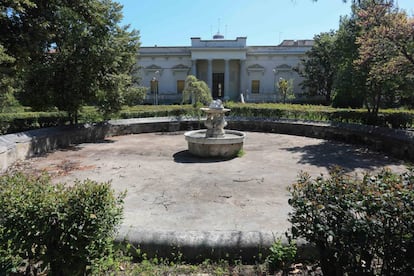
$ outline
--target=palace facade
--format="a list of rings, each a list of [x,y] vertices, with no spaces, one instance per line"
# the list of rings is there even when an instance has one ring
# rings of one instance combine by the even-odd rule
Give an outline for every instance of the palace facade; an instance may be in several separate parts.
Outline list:
[[[226,40],[221,34],[217,34],[210,40],[203,40],[198,37],[191,38],[191,47],[140,47],[138,62],[140,67],[143,86],[149,87],[146,99],[146,103],[181,103],[182,93],[186,77],[191,74],[206,82],[210,88],[214,99],[239,101],[243,98],[245,102],[274,102],[280,100],[280,95],[276,83],[281,78],[292,80],[294,92],[298,97],[303,93],[300,86],[301,78],[293,69],[299,64],[313,44],[313,40],[285,40],[278,46],[246,46],[247,37],[238,37],[234,40]]]

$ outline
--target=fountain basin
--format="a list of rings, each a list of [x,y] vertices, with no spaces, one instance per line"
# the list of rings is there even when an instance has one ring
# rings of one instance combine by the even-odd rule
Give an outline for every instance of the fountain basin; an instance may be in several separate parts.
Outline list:
[[[206,137],[206,129],[199,130],[189,131],[184,134],[185,138],[188,143],[188,149],[191,154],[201,157],[212,157],[233,158],[242,150],[245,137],[245,135],[243,132],[232,130],[226,130],[224,136],[218,137]]]

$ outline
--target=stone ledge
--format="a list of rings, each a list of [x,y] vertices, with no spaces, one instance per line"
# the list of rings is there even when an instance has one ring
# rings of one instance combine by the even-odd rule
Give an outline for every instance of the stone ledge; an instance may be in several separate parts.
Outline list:
[[[101,124],[48,128],[19,133],[0,136],[0,171],[4,171],[15,162],[32,156],[39,155],[73,144],[99,141],[111,136],[150,132],[182,132],[193,129],[198,129],[203,126],[202,122],[195,118],[144,118],[138,119],[116,120]],[[265,255],[278,233],[265,232],[260,230],[247,232],[239,231],[146,231],[128,226],[122,225],[117,238],[119,242],[126,240],[138,246],[150,256],[168,257],[173,253],[182,253],[185,258],[196,260],[231,258],[241,258],[245,260],[251,260],[260,253]],[[229,117],[228,122],[228,128],[237,130],[278,133],[344,141],[344,142],[361,144],[390,154],[401,159],[414,160],[414,142],[413,133],[407,131],[348,124],[334,124],[319,122],[306,122],[287,120],[265,120]],[[305,243],[300,243],[300,250],[304,257],[313,253],[315,248]]]
[[[265,256],[269,254],[269,249],[276,239],[281,237],[284,244],[288,243],[287,239],[280,233],[275,233],[268,231],[162,231],[144,231],[130,227],[122,226],[116,239],[117,243],[127,242],[137,246],[150,257],[168,258],[180,252],[185,261],[198,262],[208,259],[216,260],[233,259],[241,260],[253,263],[259,259],[260,255]],[[298,249],[298,256],[308,257],[317,255],[315,248],[301,239],[297,241]]]
[[[169,132],[184,131],[203,128],[202,119],[175,117],[162,117],[158,118],[142,118],[118,120],[113,120],[105,123],[47,128],[0,136],[0,172],[4,172],[17,161],[39,155],[74,144],[78,144],[86,142],[93,142],[113,136],[154,132]],[[389,129],[380,127],[351,124],[337,123],[311,122],[287,120],[275,120],[229,117],[227,129],[285,134],[332,140],[338,140],[348,143],[364,145],[375,150],[384,152],[397,158],[412,161],[414,160],[414,135],[411,131]]]

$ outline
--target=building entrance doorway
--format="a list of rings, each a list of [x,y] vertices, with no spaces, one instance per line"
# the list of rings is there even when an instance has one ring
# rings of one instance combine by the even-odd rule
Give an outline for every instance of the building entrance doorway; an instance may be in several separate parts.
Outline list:
[[[213,73],[212,95],[213,99],[219,99],[223,98],[224,94],[224,73]]]

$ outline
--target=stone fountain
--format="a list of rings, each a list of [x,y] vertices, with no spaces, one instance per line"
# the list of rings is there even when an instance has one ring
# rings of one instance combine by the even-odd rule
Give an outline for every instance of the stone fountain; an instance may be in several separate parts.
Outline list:
[[[227,123],[225,120],[225,113],[231,110],[230,109],[224,108],[221,100],[215,100],[206,108],[201,108],[202,111],[206,113],[207,117],[205,123],[206,129],[191,131],[186,132],[184,135],[188,145],[189,152],[194,155],[201,157],[210,157],[233,158],[242,150],[245,137],[245,133],[233,130],[223,130]]]

